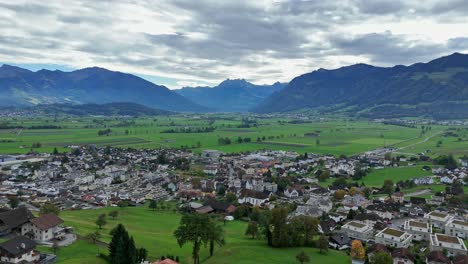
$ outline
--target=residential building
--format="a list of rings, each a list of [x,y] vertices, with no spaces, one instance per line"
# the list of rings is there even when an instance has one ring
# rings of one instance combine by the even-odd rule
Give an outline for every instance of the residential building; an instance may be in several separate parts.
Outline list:
[[[393,261],[394,264],[414,264],[415,262],[415,258],[413,254],[406,248],[396,248],[391,254]]]
[[[442,234],[436,233],[438,234],[432,234],[430,237],[430,249],[433,250],[438,250],[442,251],[446,250],[449,256],[463,255],[467,255],[467,249],[465,245],[463,240],[459,238],[454,236],[450,236]]]
[[[392,246],[398,248],[406,248],[410,246],[411,245],[412,235],[404,231],[403,231],[396,229],[387,227],[375,235],[375,242],[389,246]]]
[[[35,242],[23,236],[18,236],[0,244],[0,263],[33,263],[37,262],[40,258],[40,254],[35,250],[36,246]]]
[[[392,196],[392,200],[396,203],[401,203],[401,205],[404,201],[404,193],[402,192],[395,192]]]
[[[427,213],[424,217],[428,223],[436,227],[442,229],[444,228],[446,223],[450,221],[453,217],[447,213],[435,211],[434,211]]]
[[[445,233],[446,235],[455,236],[464,239],[468,239],[468,222],[463,221],[459,220],[453,220],[453,219],[446,223],[445,228]]]
[[[371,226],[354,221],[352,221],[347,223],[341,227],[341,231],[347,234],[350,238],[357,239],[364,241],[366,241],[372,237],[373,229]]]
[[[450,264],[452,263],[450,259],[446,256],[444,255],[442,251],[432,251],[427,255],[426,259],[426,263],[429,264]]]
[[[413,240],[416,241],[428,240],[429,239],[431,234],[432,234],[432,227],[429,223],[425,222],[421,222],[413,220],[406,220],[404,224],[404,230],[409,233],[413,235]]]
[[[63,235],[64,230],[59,226],[64,221],[54,214],[46,214],[39,217],[31,219],[28,223],[24,224],[21,229],[21,234],[29,237],[37,241],[45,242],[59,237]]]

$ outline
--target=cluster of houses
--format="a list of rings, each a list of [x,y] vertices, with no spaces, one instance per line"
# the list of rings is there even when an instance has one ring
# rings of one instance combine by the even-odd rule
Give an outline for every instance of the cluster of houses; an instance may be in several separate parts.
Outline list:
[[[0,263],[49,263],[50,256],[46,254],[42,254],[35,249],[38,244],[53,246],[51,245],[67,245],[71,243],[76,239],[75,235],[71,233],[71,229],[62,226],[63,220],[54,214],[46,214],[36,217],[25,207],[14,209],[0,211],[0,236],[6,238],[6,242],[0,243]]]
[[[415,185],[447,184],[447,189],[429,199],[418,197],[408,198],[399,190],[390,196],[372,200],[364,194],[365,186],[356,185],[352,193],[347,186],[319,186],[317,176],[320,170],[327,171],[331,177],[352,178],[358,170],[372,168],[376,169],[399,165],[412,166],[411,162],[403,158],[389,160],[382,157],[389,149],[373,151],[350,158],[307,154],[303,155],[288,151],[260,151],[255,153],[227,155],[215,150],[206,150],[199,154],[178,150],[138,150],[88,146],[73,148],[71,152],[59,155],[35,154],[12,157],[3,157],[0,161],[0,202],[8,203],[7,197],[18,197],[21,205],[34,209],[47,202],[54,204],[62,210],[89,209],[106,206],[115,206],[124,201],[130,206],[136,206],[150,200],[176,200],[186,205],[189,210],[200,213],[219,213],[231,218],[239,205],[248,205],[268,210],[278,205],[292,203],[296,205],[290,217],[302,215],[320,218],[319,231],[328,236],[330,247],[340,250],[349,250],[352,240],[357,239],[368,245],[368,258],[379,251],[389,252],[397,263],[414,263],[414,258],[408,249],[415,243],[428,243],[427,263],[453,263],[432,261],[438,258],[462,259],[466,261],[467,250],[463,240],[468,239],[468,211],[465,205],[445,205],[451,197],[463,194],[463,188],[454,186],[454,181],[464,185],[468,169],[464,167],[452,170],[442,169],[433,169],[433,176],[412,179]],[[62,221],[54,215],[44,215],[35,218],[24,207],[0,213],[0,235],[16,234],[12,239],[0,244],[1,261],[15,263],[39,257],[34,245],[62,239],[68,229],[61,227]],[[228,193],[232,194],[230,201],[215,199]],[[346,190],[344,197],[337,198],[336,191]],[[383,193],[377,188],[372,188],[372,193]]]

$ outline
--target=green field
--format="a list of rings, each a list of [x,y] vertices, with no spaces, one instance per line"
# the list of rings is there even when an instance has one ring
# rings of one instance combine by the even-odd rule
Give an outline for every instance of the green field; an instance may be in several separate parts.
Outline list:
[[[428,150],[430,155],[453,153],[460,156],[468,153],[468,129],[457,132],[459,137],[452,137],[442,138],[442,132],[448,127],[434,126],[425,135],[420,134],[420,129],[363,121],[350,121],[342,119],[337,119],[325,121],[312,121],[305,123],[295,123],[289,118],[256,118],[257,125],[246,128],[238,128],[241,124],[241,116],[227,115],[185,116],[164,116],[128,119],[118,118],[94,118],[90,117],[82,118],[65,118],[55,121],[51,119],[44,118],[4,120],[8,125],[29,127],[44,125],[59,125],[62,129],[0,129],[0,138],[9,140],[0,141],[0,153],[24,153],[29,152],[33,143],[38,142],[43,146],[34,150],[41,152],[50,152],[56,147],[61,151],[68,151],[67,145],[83,145],[90,144],[140,148],[175,147],[187,146],[196,152],[206,149],[217,149],[228,153],[266,149],[289,150],[319,154],[348,155],[358,154],[370,150],[392,145],[404,148],[399,152],[413,154]],[[161,133],[169,129],[204,128],[210,126],[215,127],[214,132],[202,133]],[[229,145],[219,145],[218,141],[220,137],[228,137],[234,142]],[[111,129],[109,136],[98,136],[98,130]],[[253,141],[249,143],[237,143],[237,137],[249,138]],[[439,141],[443,141],[439,147],[435,147]],[[264,138],[261,142],[257,142],[257,138]]]
[[[64,219],[67,226],[73,226],[78,234],[84,235],[98,229],[94,223],[98,215],[113,210],[118,210],[120,214],[117,220],[108,219],[108,223],[102,230],[102,241],[109,242],[111,238],[108,234],[111,228],[119,223],[123,224],[134,238],[137,245],[148,248],[150,259],[154,260],[162,255],[178,255],[182,263],[191,263],[191,248],[189,244],[180,249],[172,233],[177,228],[181,215],[170,210],[163,212],[159,211],[153,212],[144,206],[131,208],[106,208],[95,210],[65,211],[59,216]],[[334,264],[350,262],[348,256],[343,252],[329,251],[327,255],[318,254],[318,249],[312,248],[291,248],[279,249],[267,247],[265,240],[253,240],[245,236],[246,222],[234,221],[226,223],[225,230],[226,245],[215,250],[215,255],[211,259],[208,254],[208,248],[201,248],[201,259],[203,263],[211,264],[228,263],[244,263],[248,264],[265,263],[295,263],[295,256],[302,250],[306,251],[315,263]],[[57,252],[59,259],[58,263],[73,264],[78,263],[99,264],[103,263],[102,259],[96,257],[97,246],[85,241],[79,241],[66,248],[62,248]],[[104,252],[106,248],[100,248],[100,252]]]

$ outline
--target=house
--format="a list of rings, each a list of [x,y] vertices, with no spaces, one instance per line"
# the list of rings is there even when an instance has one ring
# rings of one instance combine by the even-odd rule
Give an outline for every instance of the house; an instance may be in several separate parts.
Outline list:
[[[350,210],[348,209],[356,210],[360,207],[365,208],[369,204],[369,200],[368,200],[363,196],[359,194],[357,194],[352,196],[350,195],[346,195],[343,200],[342,203],[344,207],[345,210]]]
[[[453,258],[452,264],[464,264],[468,263],[468,256],[464,255],[458,255]]]
[[[372,213],[378,215],[380,218],[389,220],[393,219],[392,208],[392,206],[382,203],[378,204],[374,204],[370,205],[366,208],[367,213]]]
[[[354,220],[367,225],[374,227],[374,226],[377,222],[381,222],[383,219],[378,216],[377,214],[373,213],[363,213],[356,215],[354,218]]]
[[[452,184],[454,180],[454,178],[452,177],[446,176],[444,176],[440,178],[440,183],[447,184]]]
[[[413,180],[416,185],[429,185],[434,184],[434,181],[432,177],[423,177],[419,178],[416,178]]]
[[[329,246],[334,249],[339,250],[346,250],[350,248],[351,239],[350,239],[346,233],[338,233],[336,234],[335,234],[329,238]]]
[[[203,150],[201,156],[205,158],[208,158],[214,160],[219,158],[223,153],[223,152],[216,150]]]
[[[232,214],[236,209],[236,206],[226,202],[217,201],[213,199],[209,199],[202,205],[207,206],[211,206],[216,213]]]
[[[203,170],[204,173],[210,175],[216,175],[218,172],[218,166],[214,165],[207,165]]]
[[[267,202],[268,202],[271,193],[266,191],[262,192],[245,189],[243,189],[238,199],[239,204],[248,203],[249,203],[254,206],[259,206]]]
[[[328,219],[320,221],[320,223],[318,227],[319,232],[323,234],[328,234],[335,230],[337,223],[335,220],[331,219]]]
[[[3,212],[0,213],[0,235],[6,235],[16,231],[20,230],[22,225],[29,222],[29,220],[33,218],[33,216],[30,211],[26,208],[24,207],[23,207]]]
[[[468,167],[468,158],[463,158],[459,159],[459,161],[462,167]]]
[[[396,229],[388,227],[387,227],[375,235],[375,241],[376,243],[380,243],[388,246],[392,246],[398,248],[406,248],[410,246],[411,245],[412,235],[406,232]]]
[[[404,230],[409,233],[413,235],[413,240],[416,241],[428,240],[432,231],[432,227],[429,223],[425,222],[421,222],[413,220],[406,220],[404,224]]]
[[[406,248],[396,248],[391,254],[393,261],[394,264],[401,264],[399,263],[406,264],[414,264],[415,258],[413,254]]]
[[[446,223],[450,221],[453,217],[447,213],[435,211],[432,211],[423,216],[427,222],[435,227],[442,229],[444,228]]]
[[[157,261],[151,264],[177,264],[179,263],[171,259],[167,258],[166,259],[159,261]]]
[[[392,200],[397,203],[403,203],[404,201],[404,193],[402,192],[395,192],[392,196]]]
[[[382,252],[390,254],[390,252],[389,250],[386,246],[382,244],[376,243],[377,244],[373,244],[367,249],[367,253],[369,261],[371,261],[374,255],[378,253]]]
[[[37,241],[44,242],[49,241],[53,239],[61,237],[64,233],[64,229],[59,226],[64,221],[54,214],[49,213],[36,218],[31,219],[28,223],[24,224],[21,228],[21,233],[23,236],[27,236]]]
[[[432,234],[430,237],[430,249],[434,251],[437,250],[442,251],[446,250],[449,256],[463,255],[467,255],[467,249],[465,245],[463,240],[457,237],[452,236],[448,236],[443,234],[436,233],[438,234]]]
[[[302,196],[303,194],[303,192],[301,188],[288,187],[284,192],[284,195],[289,198],[297,198]]]
[[[426,257],[426,263],[429,264],[450,264],[452,263],[450,259],[446,256],[444,255],[442,251],[431,251]]]
[[[347,234],[350,238],[359,240],[364,241],[364,242],[368,240],[372,237],[373,229],[371,226],[354,221],[350,221],[341,227],[341,231]]]
[[[36,243],[28,238],[23,236],[18,236],[0,244],[0,263],[32,263],[37,262],[40,258],[40,254],[35,250],[36,246]]]
[[[446,235],[455,236],[464,239],[468,239],[468,222],[463,221],[459,220],[455,220],[451,219],[445,226],[445,233]]]

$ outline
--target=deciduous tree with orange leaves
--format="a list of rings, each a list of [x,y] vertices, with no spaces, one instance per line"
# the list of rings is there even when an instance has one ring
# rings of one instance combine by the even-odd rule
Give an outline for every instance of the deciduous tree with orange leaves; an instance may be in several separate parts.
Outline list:
[[[356,259],[361,260],[365,258],[365,250],[360,240],[353,240],[351,243],[351,247],[350,254],[353,259]]]

